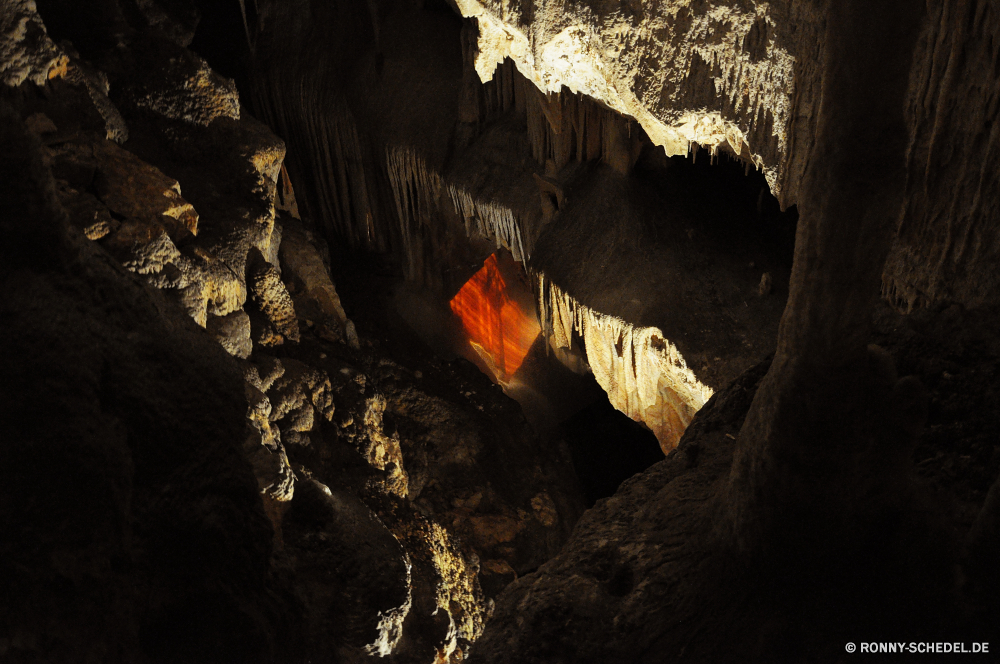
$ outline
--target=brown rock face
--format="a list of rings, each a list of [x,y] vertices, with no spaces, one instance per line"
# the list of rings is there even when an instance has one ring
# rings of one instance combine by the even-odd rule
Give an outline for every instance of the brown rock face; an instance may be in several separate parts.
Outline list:
[[[179,183],[110,141],[93,145],[95,162],[99,164],[95,177],[95,185],[98,196],[110,211],[142,225],[165,228],[172,240],[176,241],[198,233],[198,215],[191,204],[182,198]]]
[[[0,657],[12,661],[217,661],[234,657],[249,662],[266,662],[291,651],[265,615],[290,615],[288,607],[265,587],[271,535],[248,464],[241,454],[246,407],[235,362],[177,309],[136,280],[104,252],[77,235],[55,243],[47,236],[65,223],[37,145],[26,140],[18,119],[4,108],[0,122],[1,169],[0,199],[31,215],[31,235],[5,231],[2,316],[2,344],[18,351],[0,364],[0,417],[4,425],[0,517],[8,533],[0,544],[0,582],[6,590],[0,606]],[[48,264],[38,259],[30,270],[19,266],[17,256],[34,256],[40,242],[47,244]]]
[[[37,13],[34,2],[30,0],[4,0],[0,7],[0,81],[7,85],[16,86],[27,80],[40,85],[64,70],[69,58],[50,39],[44,26]]]
[[[795,201],[802,155],[794,154],[795,143],[812,127],[799,123],[815,102],[810,98],[820,16],[810,4],[716,2],[704,5],[683,0],[623,5],[579,2],[535,3],[530,0],[457,0],[463,16],[476,18],[479,30],[475,67],[482,81],[491,79],[497,65],[508,57],[528,80],[545,93],[559,93],[562,88],[596,99],[625,116],[635,118],[655,145],[662,145],[668,155],[687,155],[694,143],[715,152],[722,148],[764,170],[773,193],[787,204]]]

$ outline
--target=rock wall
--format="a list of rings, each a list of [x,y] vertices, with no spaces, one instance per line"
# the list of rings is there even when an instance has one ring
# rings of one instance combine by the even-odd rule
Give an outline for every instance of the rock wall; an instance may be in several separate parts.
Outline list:
[[[491,79],[501,61],[508,57],[525,77],[546,93],[558,93],[562,87],[588,95],[637,122],[669,154],[686,154],[697,144],[714,152],[722,148],[764,171],[772,192],[784,206],[794,205],[812,140],[819,101],[818,67],[822,54],[823,11],[813,3],[756,3],[714,2],[700,7],[685,0],[647,5],[599,6],[575,1],[537,2],[530,0],[462,0],[457,7],[479,24],[475,70],[484,81]],[[997,211],[983,192],[1000,155],[1000,137],[995,128],[999,104],[993,82],[998,59],[995,9],[989,2],[933,1],[911,74],[908,118],[911,140],[907,203],[883,279],[885,297],[903,311],[948,300],[974,306],[995,302],[999,293],[994,279],[981,277],[997,266]]]
[[[706,8],[684,1],[640,5],[634,4],[593,7],[588,3],[566,2],[536,3],[530,0],[458,0],[462,15],[476,18],[480,30],[475,68],[484,81],[492,78],[496,65],[509,57],[523,75],[545,93],[558,93],[563,87],[597,100],[640,124],[652,140],[670,155],[687,155],[695,143],[714,152],[723,148],[764,170],[773,193],[786,204],[795,201],[796,177],[792,146],[795,140],[796,116],[804,112],[795,91],[810,73],[802,68],[801,49],[817,27],[784,6],[767,3],[714,3]],[[804,6],[794,12],[806,13],[812,8]]]
[[[80,233],[71,230],[39,142],[4,101],[0,103],[0,143],[4,155],[0,193],[3,209],[2,342],[11,354],[1,365],[0,413],[5,433],[0,443],[4,456],[0,517],[7,532],[0,547],[0,579],[7,590],[0,604],[0,658],[10,661],[207,662],[235,658],[252,663],[297,656],[294,604],[267,579],[273,539],[251,468],[241,451],[246,429],[246,407],[237,363],[191,320]]]
[[[997,121],[1000,110],[1000,95],[995,84],[1000,68],[1000,17],[993,3],[938,1],[928,3],[928,20],[918,45],[907,110],[912,139],[908,160],[907,201],[894,245],[883,273],[883,291],[886,298],[903,312],[940,302],[958,302],[970,307],[995,304],[1000,290],[996,275],[1000,251],[1000,209],[991,193],[1000,163],[1000,132]]]
[[[20,395],[7,395],[23,477],[7,484],[19,494],[4,517],[17,532],[2,571],[18,591],[3,607],[0,656],[111,661],[363,661],[373,656],[409,661],[460,661],[481,631],[494,597],[508,582],[555,554],[583,504],[567,461],[543,447],[511,404],[482,377],[462,378],[453,366],[404,369],[348,319],[329,273],[329,253],[308,222],[275,211],[285,152],[284,143],[242,109],[234,83],[182,46],[192,36],[170,7],[144,3],[140,17],[109,1],[101,6],[113,19],[99,38],[71,19],[80,7],[51,1],[42,14],[59,28],[55,47],[33,5],[16,6],[41,35],[14,31],[3,44],[41,58],[54,48],[59,56],[43,77],[12,80],[2,90],[5,167],[5,234],[11,241],[2,278],[20,293],[8,301],[10,346],[25,350],[25,362],[7,366]],[[74,413],[62,426],[51,425],[31,411],[46,375],[66,386],[52,397]],[[59,460],[54,441],[71,435],[66,428],[90,431]],[[280,185],[283,207],[296,211],[288,177]],[[101,530],[92,545],[64,524]],[[51,619],[53,601],[69,606],[74,614]],[[57,583],[72,584],[75,600],[53,589]],[[503,412],[503,426],[481,413],[488,408]],[[90,474],[91,497],[72,467]],[[31,484],[45,487],[51,498],[32,498]],[[57,475],[39,484],[44,465]],[[73,499],[81,508],[67,512],[62,503]],[[84,346],[74,352],[68,333]]]
[[[695,414],[713,394],[713,390],[699,382],[676,348],[657,328],[637,327],[618,318],[596,312],[578,302],[542,275],[537,275],[537,287],[541,317],[546,323],[543,329],[554,347],[572,352],[574,338],[582,339],[589,368],[615,408],[649,427],[657,437],[665,454],[673,449]]]

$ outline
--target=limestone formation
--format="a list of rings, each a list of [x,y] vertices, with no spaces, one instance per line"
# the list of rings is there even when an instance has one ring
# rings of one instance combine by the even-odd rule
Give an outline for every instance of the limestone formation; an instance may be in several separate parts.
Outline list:
[[[226,351],[235,356],[244,359],[249,357],[252,351],[252,344],[250,336],[250,320],[246,313],[240,309],[224,316],[214,316],[209,318],[206,327],[209,332],[216,338]]]
[[[260,252],[254,249],[248,258],[248,270],[249,290],[257,307],[277,334],[294,342],[299,341],[299,328],[293,301],[281,279],[280,271],[274,266],[266,262]]]
[[[731,152],[764,172],[772,192],[785,206],[796,203],[818,113],[822,22],[818,7],[808,3],[663,2],[621,7],[572,1],[537,3],[526,0],[457,0],[460,10],[479,24],[475,69],[484,82],[500,72],[505,58],[543,92],[557,94],[564,88],[585,94],[636,120],[654,142],[671,154],[697,153],[698,147]],[[997,60],[996,10],[991,3],[934,0],[921,35],[909,92],[907,130],[915,142],[907,168],[910,175],[906,204],[895,245],[886,262],[883,284],[884,295],[904,310],[952,299],[976,305],[995,301],[997,290],[991,278],[981,279],[982,269],[997,252],[997,211],[978,189],[1000,157],[1000,134],[982,130],[982,120],[996,115],[997,99],[990,76]],[[948,77],[946,62],[961,62],[962,76]],[[930,175],[947,172],[947,182]]]
[[[51,41],[43,23],[37,13],[36,3],[32,0],[5,0],[0,6],[0,79],[5,85],[16,86],[27,80],[39,85],[64,71],[69,59],[67,55]]]
[[[612,406],[650,428],[656,435],[665,453],[674,448],[694,415],[713,394],[713,390],[699,381],[677,349],[657,328],[636,327],[620,319],[593,311],[539,275],[537,288],[540,316],[546,323],[545,332],[551,336],[549,343],[556,348],[572,351],[574,337],[582,338],[588,364],[598,383],[607,393]]]
[[[619,7],[611,5],[593,9],[576,2],[547,3],[528,13],[520,0],[456,0],[463,15],[477,19],[479,30],[475,67],[482,81],[490,80],[498,64],[509,57],[523,75],[545,93],[559,93],[562,88],[599,100],[623,115],[636,119],[656,146],[662,146],[668,155],[688,155],[694,143],[713,152],[723,148],[763,169],[774,194],[787,200],[795,200],[786,190],[796,87],[803,72],[795,70],[796,42],[788,43],[779,8],[764,4],[717,3],[707,10],[685,1]]]
[[[997,6],[985,0],[960,4],[951,0],[936,0],[928,5],[928,21],[919,39],[907,109],[913,146],[908,155],[906,201],[898,231],[883,272],[883,295],[903,311],[953,300],[970,307],[996,303],[999,284],[994,276],[1000,238],[997,233],[1000,210],[987,192],[1000,162],[1000,136],[995,123],[1000,99],[994,85],[1000,57],[1000,17]],[[949,75],[948,63],[957,68]]]
[[[195,30],[200,20],[200,14],[193,2],[171,2],[161,3],[156,0],[137,0],[136,4],[145,17],[151,28],[161,31],[182,47],[189,47],[194,38]]]
[[[74,58],[68,64],[62,77],[71,84],[85,88],[94,107],[104,121],[105,125],[105,137],[120,144],[125,142],[128,138],[128,127],[123,117],[116,106],[109,98],[110,86],[108,78],[106,74],[83,63],[78,58]]]
[[[5,231],[2,312],[4,346],[15,350],[0,366],[4,431],[0,446],[10,462],[2,465],[0,516],[8,531],[0,547],[0,576],[7,591],[0,605],[0,657],[11,660],[133,660],[160,657],[193,662],[232,657],[248,662],[269,662],[294,645],[262,616],[288,614],[266,582],[272,536],[249,468],[241,453],[246,405],[235,361],[191,321],[121,267],[95,244],[77,235],[52,243],[42,229],[60,230],[65,221],[55,199],[55,187],[36,142],[18,143],[28,137],[18,117],[3,105],[0,136],[3,155],[0,199],[17,211],[32,212],[32,236]],[[17,256],[49,256],[26,269]],[[259,606],[263,613],[251,618],[244,609]],[[23,203],[48,198],[48,208]],[[31,239],[48,245],[39,255]]]
[[[997,210],[999,21],[990,0],[842,2],[505,0],[262,0],[216,3],[199,0],[0,0],[0,255],[3,431],[0,473],[0,659],[16,661],[201,662],[483,662],[838,661],[850,638],[991,638],[997,626],[997,392]],[[544,338],[525,350],[527,371],[551,371],[555,383],[591,374],[615,408],[654,431],[666,457],[586,512],[565,433],[532,430],[518,404],[468,362],[432,355],[399,318],[402,297],[418,291],[447,305],[495,251],[533,283]],[[910,14],[927,6],[908,71]]]
[[[106,142],[93,144],[94,158],[98,165],[94,183],[98,196],[110,211],[125,218],[146,225],[165,228],[172,239],[176,240],[198,233],[198,215],[193,206],[182,198],[179,183],[112,142]]]
[[[211,69],[206,62],[189,52],[174,45],[157,44],[156,48],[172,51],[168,56],[159,53],[155,56],[162,66],[126,86],[125,99],[138,108],[154,112],[164,117],[202,126],[208,126],[218,118],[240,119],[239,97],[233,81],[224,79]]]
[[[95,197],[85,191],[81,192],[67,185],[59,187],[58,193],[60,202],[69,215],[71,224],[78,228],[89,240],[99,240],[116,231],[120,227],[120,222],[113,218],[108,208]]]
[[[404,633],[404,624],[412,604],[411,560],[402,546],[376,515],[356,497],[344,491],[335,491],[312,478],[301,481],[285,521],[285,545],[295,552],[294,571],[301,578],[315,578],[320,582],[302,583],[299,590],[304,600],[305,619],[313,632],[325,635],[317,640],[308,656],[315,660],[339,652],[339,657],[362,662],[365,655],[385,657],[393,653]]]
[[[332,419],[335,409],[331,393],[330,379],[325,373],[295,360],[288,359],[281,361],[274,361],[281,371],[266,390],[271,397],[272,409],[269,418],[272,423],[282,421],[286,440],[295,433],[303,434],[312,430],[317,423],[314,413],[328,420]],[[308,437],[298,437],[297,442],[301,444],[308,444]]]
[[[473,650],[472,662],[559,662],[653,661],[678,656],[683,650],[661,650],[656,643],[677,634],[701,653],[705,647],[725,651],[725,643],[714,644],[699,635],[698,625],[680,600],[687,580],[678,566],[694,560],[694,570],[713,557],[711,544],[687,534],[705,526],[712,514],[708,510],[691,510],[689,506],[707,501],[715,478],[728,467],[738,426],[768,365],[754,368],[723,391],[718,392],[699,413],[680,444],[667,458],[623,484],[613,497],[600,502],[582,517],[565,549],[536,573],[514,581],[501,601],[485,633]],[[715,616],[711,619],[735,631],[727,638],[754,644],[758,633],[748,640],[741,631],[744,621]],[[747,656],[775,652],[767,648],[758,653],[748,645]],[[717,661],[710,656],[697,661]],[[727,596],[725,585],[718,591]]]
[[[342,337],[348,320],[326,266],[304,228],[293,220],[286,220],[281,233],[280,256],[283,280],[289,285],[297,314],[327,327],[334,338]]]

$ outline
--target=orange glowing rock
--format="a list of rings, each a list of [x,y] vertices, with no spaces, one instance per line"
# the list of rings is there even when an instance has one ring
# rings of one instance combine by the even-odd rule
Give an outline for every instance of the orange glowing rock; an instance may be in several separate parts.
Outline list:
[[[460,318],[471,345],[490,366],[499,382],[508,382],[520,366],[539,333],[540,328],[533,311],[527,312],[523,305],[512,298],[496,254],[492,254],[485,262],[483,267],[464,285],[450,302],[451,309]]]

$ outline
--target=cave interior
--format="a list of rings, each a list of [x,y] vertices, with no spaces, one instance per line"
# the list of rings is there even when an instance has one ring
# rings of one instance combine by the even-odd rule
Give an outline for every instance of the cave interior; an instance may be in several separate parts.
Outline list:
[[[491,663],[840,662],[859,656],[942,661],[1000,651],[1000,11],[990,0],[619,0],[0,0],[0,284],[2,463],[0,467],[0,662]]]

